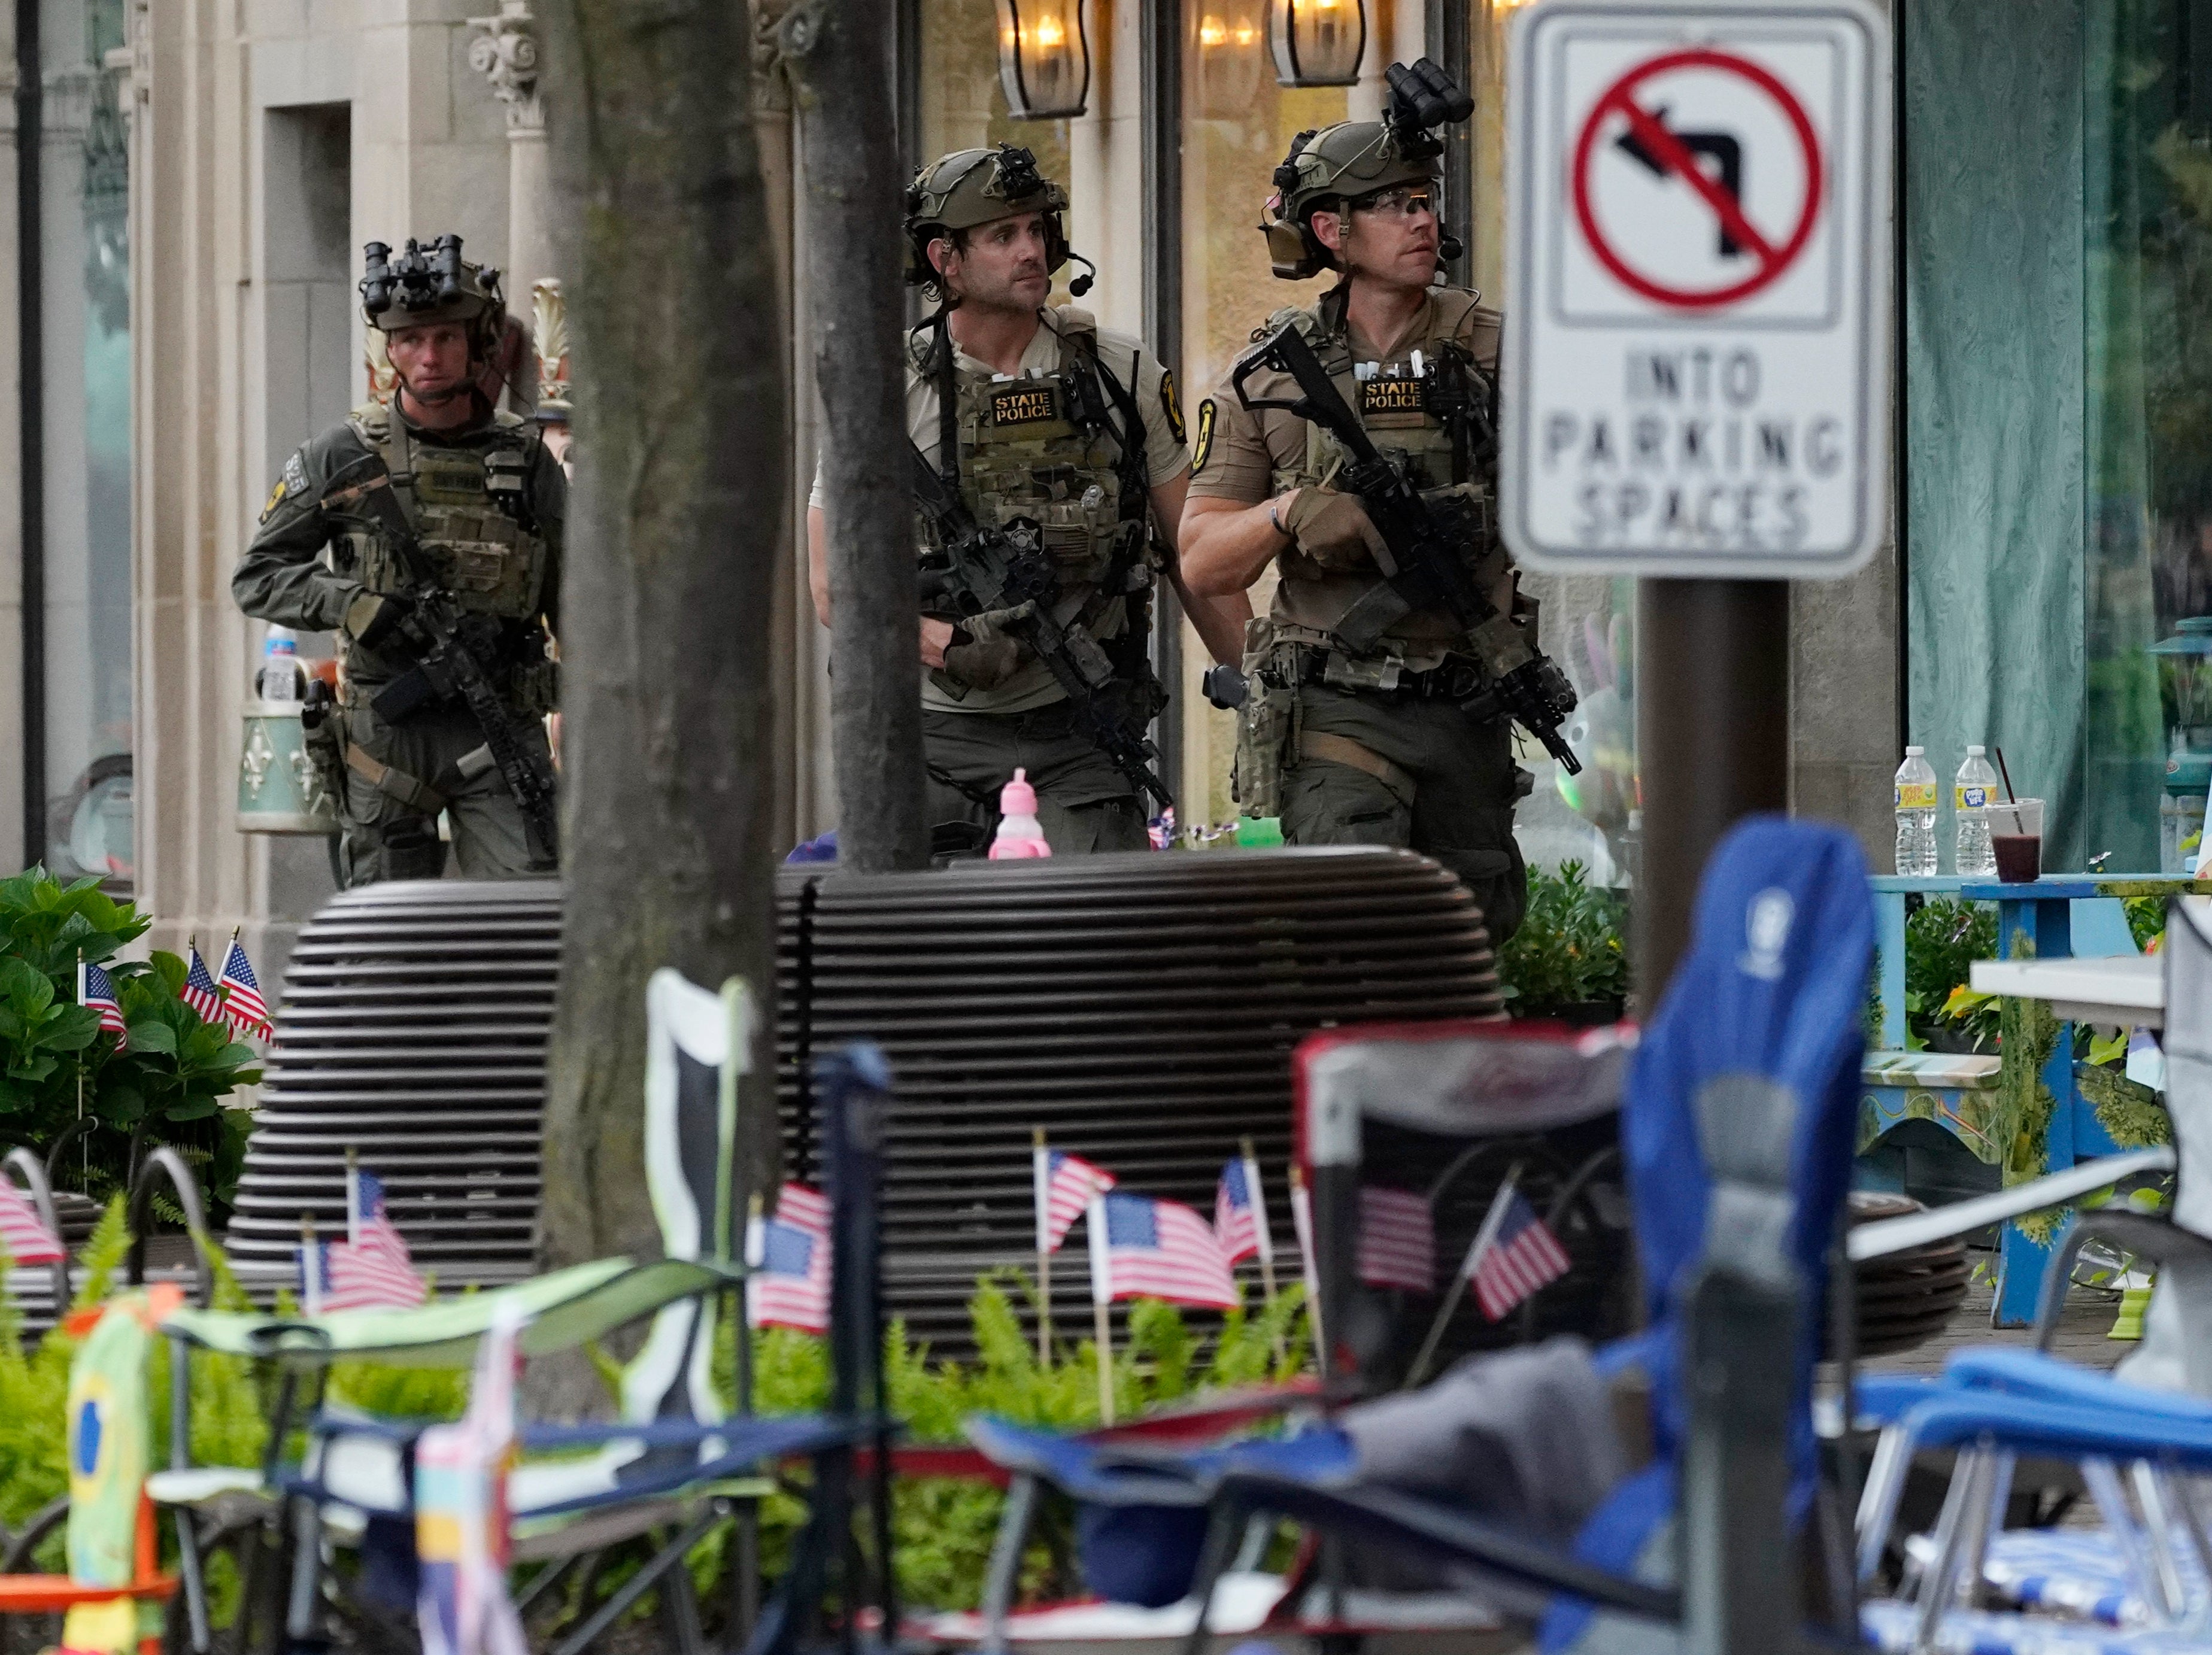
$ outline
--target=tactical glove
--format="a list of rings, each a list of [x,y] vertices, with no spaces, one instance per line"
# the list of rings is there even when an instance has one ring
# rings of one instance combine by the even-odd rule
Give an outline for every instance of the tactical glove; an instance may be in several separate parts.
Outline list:
[[[1310,486],[1301,488],[1287,509],[1279,513],[1280,526],[1292,536],[1297,549],[1323,569],[1339,572],[1374,569],[1376,555],[1384,550],[1384,543],[1357,496]]]
[[[413,613],[413,604],[403,597],[362,592],[350,603],[343,621],[343,630],[356,643],[373,651],[380,648]]]
[[[953,643],[945,651],[945,673],[957,682],[973,689],[988,689],[1009,679],[1020,664],[1021,646],[1007,629],[1036,614],[1034,601],[1009,609],[989,611],[967,618],[961,623],[969,641]]]

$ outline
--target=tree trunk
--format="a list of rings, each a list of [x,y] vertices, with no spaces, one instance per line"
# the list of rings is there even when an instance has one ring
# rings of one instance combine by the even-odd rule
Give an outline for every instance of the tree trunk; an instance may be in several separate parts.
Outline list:
[[[825,418],[823,464],[832,617],[831,714],[840,864],[862,872],[927,867],[929,858],[916,653],[919,606],[905,409],[900,270],[903,179],[896,143],[890,56],[895,26],[889,0],[799,0],[782,18],[776,37],[791,73],[805,161],[804,227],[821,280],[818,378]]]
[[[544,90],[554,149],[556,242],[568,283],[574,342],[576,466],[562,592],[564,953],[546,1113],[543,1252],[553,1266],[618,1252],[653,1256],[660,1246],[644,1177],[641,1125],[646,981],[664,965],[712,988],[734,973],[750,979],[766,1015],[744,1104],[750,1186],[772,1188],[777,1143],[773,1083],[774,957],[769,664],[771,591],[785,541],[786,399],[770,232],[754,129],[751,32],[746,6],[726,0],[547,0]]]

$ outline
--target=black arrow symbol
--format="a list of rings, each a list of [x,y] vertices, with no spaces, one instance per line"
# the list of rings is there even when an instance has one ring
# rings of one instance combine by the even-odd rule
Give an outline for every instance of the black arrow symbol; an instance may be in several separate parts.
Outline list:
[[[1743,148],[1735,136],[1723,132],[1698,132],[1676,130],[1668,126],[1668,106],[1661,106],[1650,118],[1693,156],[1711,157],[1717,166],[1719,186],[1742,209]],[[1641,140],[1633,124],[1616,140],[1616,147],[1662,179],[1673,170]],[[1718,233],[1718,253],[1721,258],[1737,258],[1744,250],[1724,226]]]

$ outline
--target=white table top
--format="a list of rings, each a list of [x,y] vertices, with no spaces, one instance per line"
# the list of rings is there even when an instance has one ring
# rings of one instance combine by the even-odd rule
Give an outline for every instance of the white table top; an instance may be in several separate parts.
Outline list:
[[[1970,985],[1977,992],[2035,998],[2050,1002],[2057,1016],[2068,1021],[2162,1028],[2164,1003],[2164,961],[2156,955],[2094,959],[1978,961],[1971,966]]]

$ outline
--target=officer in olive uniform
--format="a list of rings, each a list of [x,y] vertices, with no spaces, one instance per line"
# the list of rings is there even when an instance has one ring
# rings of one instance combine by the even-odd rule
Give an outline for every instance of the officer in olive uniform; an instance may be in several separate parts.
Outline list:
[[[1165,699],[1148,663],[1150,586],[1162,572],[1182,591],[1172,539],[1188,479],[1182,422],[1172,377],[1135,342],[1078,309],[1047,306],[1051,276],[1071,258],[1062,226],[1066,192],[1038,173],[1031,152],[1006,145],[951,153],[918,173],[908,195],[908,283],[930,288],[944,302],[909,337],[906,405],[911,441],[984,526],[1033,525],[1059,579],[1051,611],[1062,627],[1096,640],[1113,670],[1104,696],[1139,733]],[[1019,767],[1036,786],[1044,834],[1057,853],[1145,848],[1148,809],[1130,780],[1077,725],[1066,693],[1046,665],[1012,634],[1010,611],[962,618],[957,609],[926,596],[920,634],[931,821],[987,828],[995,820],[997,791]],[[1218,659],[1235,659],[1249,608],[1241,591],[1223,600],[1186,600],[1186,609]],[[826,523],[818,480],[809,510],[812,596],[823,625],[830,622]],[[927,570],[939,538],[926,512],[916,515],[920,551]]]
[[[1181,540],[1185,576],[1198,592],[1243,591],[1273,562],[1281,575],[1270,615],[1251,623],[1243,665],[1250,684],[1237,756],[1238,797],[1257,815],[1279,810],[1286,843],[1409,846],[1449,868],[1470,888],[1498,941],[1516,930],[1526,906],[1525,869],[1512,834],[1514,809],[1532,782],[1516,765],[1508,721],[1462,711],[1485,677],[1453,615],[1438,607],[1407,613],[1364,652],[1346,646],[1333,628],[1384,577],[1374,557],[1382,543],[1357,497],[1331,488],[1344,452],[1332,433],[1283,409],[1249,410],[1227,380],[1198,409],[1195,466]],[[1300,135],[1280,169],[1267,233],[1275,276],[1297,281],[1334,269],[1342,278],[1312,309],[1279,311],[1253,336],[1257,342],[1286,322],[1295,324],[1377,446],[1408,458],[1425,490],[1457,490],[1494,525],[1494,379],[1501,318],[1471,291],[1434,285],[1443,250],[1432,147],[1387,122],[1351,122]],[[1534,641],[1534,606],[1517,599],[1513,571],[1492,528],[1464,550],[1478,588]],[[1288,375],[1263,370],[1244,382],[1254,402],[1298,395]]]
[[[465,701],[432,702],[388,724],[370,702],[415,664],[416,579],[364,501],[331,480],[368,454],[383,458],[397,504],[471,627],[474,649],[528,758],[550,775],[543,717],[556,703],[550,646],[557,620],[567,482],[535,425],[495,409],[481,382],[505,317],[498,271],[461,261],[459,237],[441,237],[427,252],[412,241],[399,257],[373,243],[362,289],[367,321],[382,332],[398,385],[391,408],[371,403],[307,442],[288,459],[232,580],[234,597],[247,615],[299,629],[338,631],[343,642],[343,699],[308,738],[334,796],[343,799],[342,877],[349,888],[386,879],[439,877],[446,862],[437,818],[444,811],[464,877],[509,877],[553,871],[554,847],[540,843],[491,756],[484,732]]]

